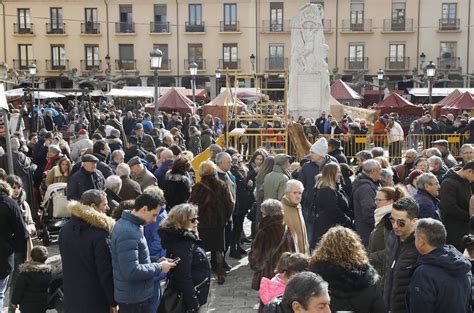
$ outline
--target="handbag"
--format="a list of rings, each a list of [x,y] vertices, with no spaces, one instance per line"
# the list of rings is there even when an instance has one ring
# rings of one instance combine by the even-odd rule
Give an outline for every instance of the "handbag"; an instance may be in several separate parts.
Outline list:
[[[159,307],[158,308],[157,313],[184,313],[187,311],[186,306],[184,302],[183,294],[174,289],[168,287],[165,290],[161,298]]]

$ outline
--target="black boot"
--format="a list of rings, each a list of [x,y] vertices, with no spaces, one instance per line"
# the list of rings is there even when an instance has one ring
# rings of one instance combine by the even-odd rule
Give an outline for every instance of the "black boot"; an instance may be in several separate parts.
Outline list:
[[[242,255],[247,255],[247,251],[239,245],[237,245],[237,251]]]
[[[239,252],[238,246],[236,245],[234,246],[230,249],[229,256],[230,257],[238,260],[242,259],[242,257]]]

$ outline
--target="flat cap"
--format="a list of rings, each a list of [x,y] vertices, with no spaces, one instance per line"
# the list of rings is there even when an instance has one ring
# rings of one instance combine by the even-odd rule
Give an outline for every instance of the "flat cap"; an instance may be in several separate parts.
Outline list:
[[[89,154],[84,155],[81,159],[82,163],[88,162],[97,163],[99,162],[99,159],[93,155]]]
[[[127,163],[130,166],[128,167],[132,167],[132,166],[141,164],[141,161],[139,157],[137,156],[132,157]]]
[[[440,139],[442,140],[437,140],[432,142],[432,145],[437,145],[441,146],[448,147],[448,141],[446,140]]]

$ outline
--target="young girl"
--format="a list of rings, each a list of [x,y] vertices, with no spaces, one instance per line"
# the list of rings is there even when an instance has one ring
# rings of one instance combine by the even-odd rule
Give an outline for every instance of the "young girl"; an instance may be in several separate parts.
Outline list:
[[[309,264],[307,257],[300,253],[296,253],[284,252],[280,258],[276,270],[275,269],[276,275],[271,279],[263,277],[260,284],[259,295],[261,300],[264,305],[267,305],[270,301],[276,297],[283,295],[288,280],[295,274],[308,270]]]

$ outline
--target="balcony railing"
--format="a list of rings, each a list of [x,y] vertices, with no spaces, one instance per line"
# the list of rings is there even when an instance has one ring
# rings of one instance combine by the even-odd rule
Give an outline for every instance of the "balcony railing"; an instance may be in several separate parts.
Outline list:
[[[400,71],[409,70],[410,68],[410,58],[408,57],[386,57],[385,60],[385,69],[388,70]]]
[[[332,32],[331,24],[332,24],[330,19],[324,19],[323,22],[323,28],[325,33],[329,33]]]
[[[14,33],[17,34],[33,34],[33,24],[31,23],[23,23],[17,24],[19,23],[14,23]]]
[[[237,21],[233,24],[226,23],[225,21],[221,21],[220,24],[220,32],[239,32],[240,30],[239,26],[239,21]]]
[[[384,32],[413,32],[413,19],[409,18],[411,19],[403,19],[399,20],[385,19],[384,22]]]
[[[117,59],[116,61],[115,59],[115,64],[116,70],[136,70],[136,60],[132,59],[128,60],[129,59]]]
[[[28,70],[29,65],[35,63],[33,64],[37,64],[37,60],[35,59],[14,59],[13,62],[13,66],[15,70]]]
[[[460,19],[440,19],[439,22],[439,30],[442,31],[455,31],[460,30]]]
[[[269,58],[265,58],[265,71],[284,71],[288,69],[288,58],[284,57],[271,57]]]
[[[100,24],[101,23],[88,21],[89,22],[81,23],[81,34],[100,34]]]
[[[280,23],[279,23],[275,21],[267,20],[263,20],[262,23],[262,28],[261,32],[266,33],[289,33],[291,29],[290,28],[290,20],[284,20]]]
[[[162,63],[160,69],[159,67],[158,71],[171,71],[171,59],[162,59]],[[153,70],[151,66],[151,59],[149,65],[150,70]]]
[[[94,70],[97,71],[101,71],[102,69],[102,61],[100,60],[82,60],[80,61],[81,65],[81,70],[84,71],[90,71]]]
[[[187,71],[189,71],[189,63],[195,62],[198,66],[198,70],[203,71],[207,70],[206,69],[206,59],[193,60],[185,59],[184,62],[184,69]]]
[[[169,22],[150,22],[150,33],[169,33],[170,31]]]
[[[50,23],[46,23],[46,26],[47,34],[65,34],[65,26],[66,24],[62,22],[56,21],[57,22]]]
[[[372,19],[365,19],[358,21],[355,24],[352,20],[348,19],[346,19],[342,21],[342,32],[372,32]]]
[[[190,33],[200,33],[205,32],[205,23],[203,22],[199,23],[195,23],[185,22],[185,32]]]
[[[353,57],[346,57],[345,60],[345,70],[350,71],[363,70],[367,70],[368,68],[368,57],[357,57],[359,58]]]
[[[135,33],[135,23],[133,22],[117,22],[115,23],[116,29],[116,33]]]
[[[46,70],[49,71],[62,71],[69,70],[69,60],[67,59],[56,59],[52,60],[46,60]]]
[[[462,71],[460,58],[458,57],[440,57],[438,58],[437,59],[437,69],[438,71],[455,72],[460,72]]]
[[[233,70],[240,70],[241,68],[240,63],[240,59],[234,60],[236,61],[232,61],[221,59],[219,59],[219,67],[224,70],[226,69]]]

